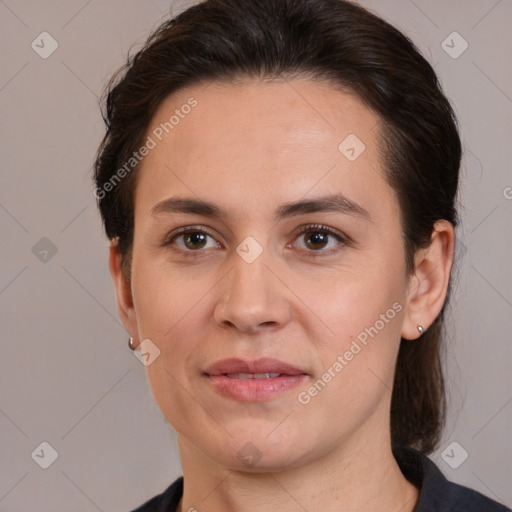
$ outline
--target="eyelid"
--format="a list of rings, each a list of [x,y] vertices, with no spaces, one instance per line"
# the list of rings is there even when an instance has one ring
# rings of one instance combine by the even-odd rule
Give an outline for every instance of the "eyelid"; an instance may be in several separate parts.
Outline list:
[[[309,231],[313,231],[316,230],[326,232],[329,234],[336,235],[341,239],[348,242],[349,238],[341,232],[329,226],[321,224],[308,224],[298,228],[297,236]]]

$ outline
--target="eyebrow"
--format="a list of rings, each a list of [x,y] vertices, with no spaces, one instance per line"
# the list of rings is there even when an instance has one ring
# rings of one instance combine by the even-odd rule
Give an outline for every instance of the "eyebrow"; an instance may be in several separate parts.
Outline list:
[[[285,203],[276,209],[274,213],[275,220],[281,220],[295,216],[311,213],[324,212],[334,212],[363,218],[372,223],[372,218],[367,210],[342,194],[339,193],[295,202]],[[195,214],[210,217],[216,217],[224,219],[228,217],[227,212],[217,205],[208,201],[194,198],[182,197],[173,197],[164,200],[156,204],[151,211],[151,215],[155,215],[165,213],[176,213]]]

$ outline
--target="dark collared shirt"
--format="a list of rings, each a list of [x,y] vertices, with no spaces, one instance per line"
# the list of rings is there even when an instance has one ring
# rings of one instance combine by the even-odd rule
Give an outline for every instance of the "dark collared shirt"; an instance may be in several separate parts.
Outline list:
[[[411,448],[396,448],[393,453],[402,472],[406,478],[420,489],[418,501],[413,512],[511,512],[511,509],[506,507],[476,491],[452,482],[448,481],[435,464],[425,455]],[[175,512],[183,493],[183,477],[179,477],[161,494],[151,499],[132,512]]]

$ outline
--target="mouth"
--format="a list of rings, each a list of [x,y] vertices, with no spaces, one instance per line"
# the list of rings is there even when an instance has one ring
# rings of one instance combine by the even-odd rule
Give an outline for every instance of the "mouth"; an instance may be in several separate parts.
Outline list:
[[[268,373],[255,373],[257,374],[249,373],[239,373],[223,374],[230,378],[237,379],[245,380],[250,379],[263,379],[276,378],[282,376],[283,374],[276,372],[272,372]]]
[[[269,400],[297,386],[309,376],[306,372],[292,365],[276,359],[263,358],[253,361],[248,361],[240,359],[227,359],[219,361],[208,368],[204,374],[215,390],[223,396],[234,400],[250,402],[256,402]]]

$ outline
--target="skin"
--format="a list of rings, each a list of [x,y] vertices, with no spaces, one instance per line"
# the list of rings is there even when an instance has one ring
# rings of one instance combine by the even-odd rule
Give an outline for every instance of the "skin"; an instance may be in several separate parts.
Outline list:
[[[378,144],[379,118],[355,96],[324,83],[303,79],[265,83],[248,79],[236,84],[213,83],[186,88],[168,97],[159,107],[148,132],[166,120],[193,95],[199,103],[142,161],[135,193],[135,224],[131,280],[125,277],[115,240],[110,247],[110,267],[116,290],[120,317],[136,343],[148,338],[160,349],[160,356],[145,369],[155,400],[177,433],[185,485],[180,510],[237,511],[413,511],[419,491],[404,478],[391,452],[389,420],[393,373],[401,336],[413,340],[419,336],[417,325],[429,328],[445,301],[453,257],[454,233],[451,223],[439,220],[433,228],[431,246],[416,253],[414,274],[406,275],[399,206],[392,188],[385,182]],[[207,366],[226,357],[254,359],[264,356],[278,358],[309,373],[305,384],[262,402],[242,402],[219,395],[202,373]],[[370,327],[397,302],[402,308],[308,404],[301,404],[296,397],[319,379],[364,329]],[[272,212],[282,204],[334,193],[341,193],[367,210],[372,219],[338,212],[308,213],[276,221]],[[211,201],[226,210],[226,218],[177,213],[152,214],[153,206],[174,195]],[[183,226],[198,226],[212,230],[205,243],[182,236],[165,247],[161,242]],[[346,245],[330,234],[324,242],[314,241],[315,229],[299,235],[298,229],[310,223],[327,226],[351,239]],[[365,149],[355,161],[349,161],[337,147],[351,133],[365,143]],[[254,238],[264,250],[256,260],[248,264],[235,250],[248,235]],[[262,458],[249,468],[236,455],[249,441],[256,446]]]

